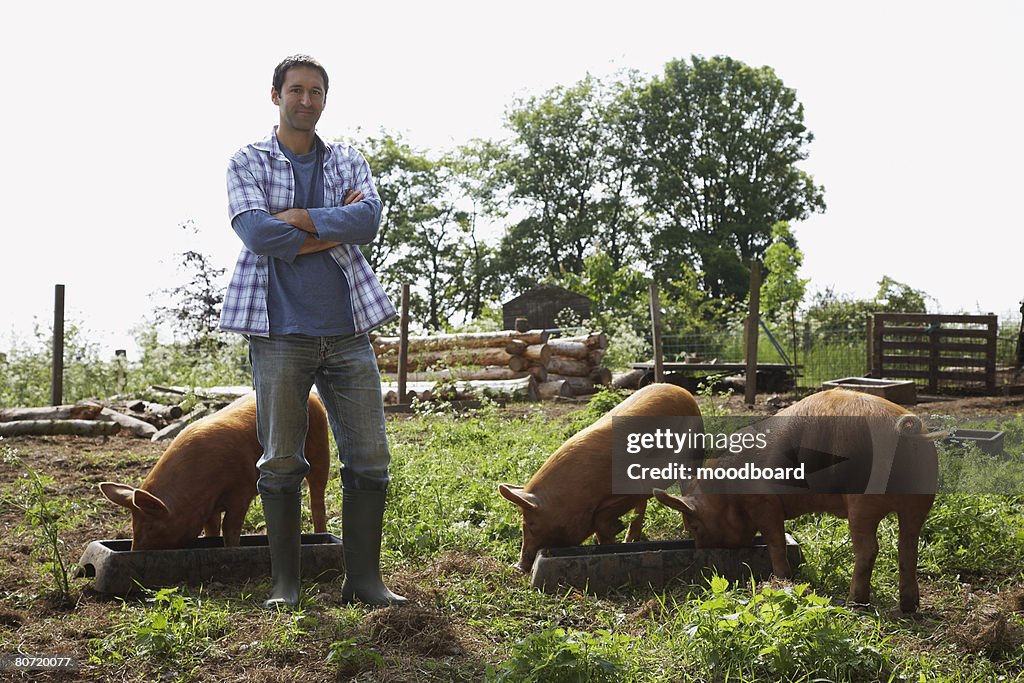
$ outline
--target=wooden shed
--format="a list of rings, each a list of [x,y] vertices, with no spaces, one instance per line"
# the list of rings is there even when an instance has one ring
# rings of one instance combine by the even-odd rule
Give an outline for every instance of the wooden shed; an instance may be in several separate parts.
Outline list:
[[[547,329],[557,327],[555,319],[563,309],[571,309],[581,320],[590,319],[592,302],[588,297],[571,291],[557,285],[548,284],[533,288],[508,301],[503,304],[503,324],[505,329],[514,329],[516,318],[526,318],[529,329]]]

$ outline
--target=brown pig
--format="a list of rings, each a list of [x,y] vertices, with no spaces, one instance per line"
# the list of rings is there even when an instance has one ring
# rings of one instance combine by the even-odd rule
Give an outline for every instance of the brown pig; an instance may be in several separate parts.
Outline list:
[[[255,393],[250,393],[210,416],[191,424],[172,441],[139,488],[105,481],[99,485],[104,497],[131,510],[133,533],[132,550],[174,549],[188,546],[203,530],[208,537],[221,534],[221,513],[225,546],[238,546],[244,518],[257,490],[258,469],[255,465],[264,452],[257,438]],[[327,416],[320,399],[311,393],[308,403],[309,425],[303,452],[310,466],[307,477],[314,530],[319,533],[326,532],[325,491],[330,463]]]
[[[921,420],[900,406],[876,396],[836,388],[812,395],[777,413],[784,418],[774,423],[768,449],[754,458],[780,457],[794,463],[808,453],[829,454],[825,467],[846,463],[852,466],[844,470],[854,481],[842,481],[844,474],[833,480],[841,491],[865,490],[875,471],[872,459],[888,447],[879,445],[867,424],[879,425],[881,434],[890,437],[891,469],[885,469],[882,491],[895,489],[897,493],[859,493],[843,492],[749,493],[721,492],[723,482],[693,481],[683,489],[688,495],[674,496],[658,489],[654,493],[659,501],[680,511],[697,547],[735,548],[751,545],[757,532],[761,533],[769,549],[774,574],[783,578],[792,575],[786,555],[784,521],[811,512],[824,512],[848,519],[855,560],[849,595],[851,604],[868,604],[871,576],[878,551],[877,528],[882,518],[895,511],[899,524],[898,544],[900,609],[912,613],[919,607],[917,564],[920,531],[933,503],[937,471],[936,434],[924,434]],[[723,455],[705,462],[705,467],[723,467],[736,463],[735,456]]]
[[[634,393],[593,424],[571,437],[550,456],[525,486],[499,485],[500,495],[521,508],[523,541],[518,567],[523,572],[529,572],[540,548],[578,545],[595,533],[599,543],[614,542],[617,534],[623,527],[620,517],[633,508],[636,512],[624,539],[628,542],[640,539],[648,495],[616,495],[612,493],[613,416],[665,417],[670,416],[700,417],[699,407],[690,392],[675,385],[658,383],[650,385]]]

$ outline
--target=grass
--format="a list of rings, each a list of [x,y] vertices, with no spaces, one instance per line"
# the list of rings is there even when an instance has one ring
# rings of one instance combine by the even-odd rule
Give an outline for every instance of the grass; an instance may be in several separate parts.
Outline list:
[[[787,525],[802,544],[806,559],[796,582],[732,583],[716,577],[703,585],[676,585],[656,592],[640,587],[599,598],[570,589],[560,594],[538,593],[512,565],[519,555],[519,511],[496,493],[500,482],[524,483],[561,441],[618,400],[605,394],[592,409],[555,416],[539,407],[507,411],[490,406],[468,413],[441,413],[393,417],[389,422],[393,459],[384,558],[389,585],[415,600],[412,608],[381,610],[340,604],[338,584],[305,584],[301,613],[268,615],[256,606],[270,581],[241,585],[179,586],[120,602],[96,595],[77,578],[68,589],[77,607],[54,607],[41,596],[48,578],[17,565],[15,550],[0,555],[0,597],[22,596],[20,608],[0,610],[0,651],[52,652],[69,646],[78,653],[86,679],[150,680],[475,681],[621,681],[645,683],[680,681],[962,681],[1023,680],[1024,664],[1024,505],[1018,496],[939,496],[922,538],[921,569],[925,607],[915,619],[897,613],[895,524],[887,519],[879,533],[882,548],[874,576],[873,609],[856,612],[843,606],[853,562],[845,521],[822,515],[806,516]],[[148,466],[144,458],[112,447],[89,453],[89,471],[134,466],[140,480]],[[679,514],[652,503],[645,528],[653,538],[679,536]],[[111,507],[97,510],[105,534],[128,534],[128,519]],[[340,489],[335,478],[328,489],[329,527],[339,532]],[[61,527],[64,542],[78,546],[90,540],[82,526]],[[11,493],[19,480],[13,463],[0,468],[0,484]],[[27,528],[4,540],[5,546],[37,543]],[[45,452],[29,463],[44,470]],[[259,525],[260,513],[254,510],[246,524]]]

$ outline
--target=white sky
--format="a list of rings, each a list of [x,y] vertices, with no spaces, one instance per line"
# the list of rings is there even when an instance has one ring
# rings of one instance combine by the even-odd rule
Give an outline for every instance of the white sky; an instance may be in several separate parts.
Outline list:
[[[34,321],[50,324],[54,283],[65,283],[67,312],[106,348],[131,347],[129,330],[151,313],[149,293],[181,283],[173,254],[188,249],[203,251],[230,271],[240,245],[226,221],[224,166],[234,149],[266,135],[277,116],[269,97],[272,69],[284,55],[305,51],[321,60],[331,75],[331,92],[318,131],[327,137],[382,128],[403,133],[413,145],[439,151],[476,137],[500,137],[503,111],[514,97],[574,83],[589,72],[602,77],[627,67],[656,74],[669,59],[725,54],[755,66],[770,65],[805,106],[805,122],[816,137],[804,166],[826,190],[827,212],[795,226],[812,286],[870,298],[885,274],[935,296],[935,310],[1016,314],[1023,294],[1020,200],[1024,138],[1021,128],[1024,81],[1024,3],[1009,1],[715,2],[468,2],[282,3],[214,1],[76,3],[43,1],[5,8],[0,37],[8,98],[0,117],[6,137],[0,184],[7,219],[0,252],[0,352],[14,333],[26,339]],[[189,218],[201,228],[191,237],[176,226]]]

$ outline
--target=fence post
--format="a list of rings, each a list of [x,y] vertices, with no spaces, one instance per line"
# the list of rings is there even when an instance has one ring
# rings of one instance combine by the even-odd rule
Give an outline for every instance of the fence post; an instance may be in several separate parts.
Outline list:
[[[127,361],[125,349],[115,349],[116,380],[119,393],[124,393],[126,388],[127,378]]]
[[[867,360],[867,366],[865,376],[868,377],[873,377],[874,365],[873,355],[874,353],[874,319],[873,315],[868,315],[866,320],[867,330],[867,336],[866,340],[867,350],[866,356]]]
[[[64,313],[65,285],[56,283],[54,299],[54,314],[52,350],[51,405],[58,406],[63,404],[64,338]]]
[[[755,402],[756,396],[758,331],[759,309],[759,294],[761,282],[760,262],[753,259],[751,266],[750,290],[748,315],[746,325],[746,358],[745,403],[752,406]]]
[[[664,382],[663,357],[661,334],[660,303],[657,284],[652,282],[649,287],[650,293],[650,306],[652,322],[652,331],[654,370],[654,382],[659,383]]]
[[[410,289],[410,285],[406,283],[402,285],[400,331],[400,338],[398,368],[398,404],[406,403],[406,396],[408,365],[408,359],[409,337],[408,333],[409,321]]]

